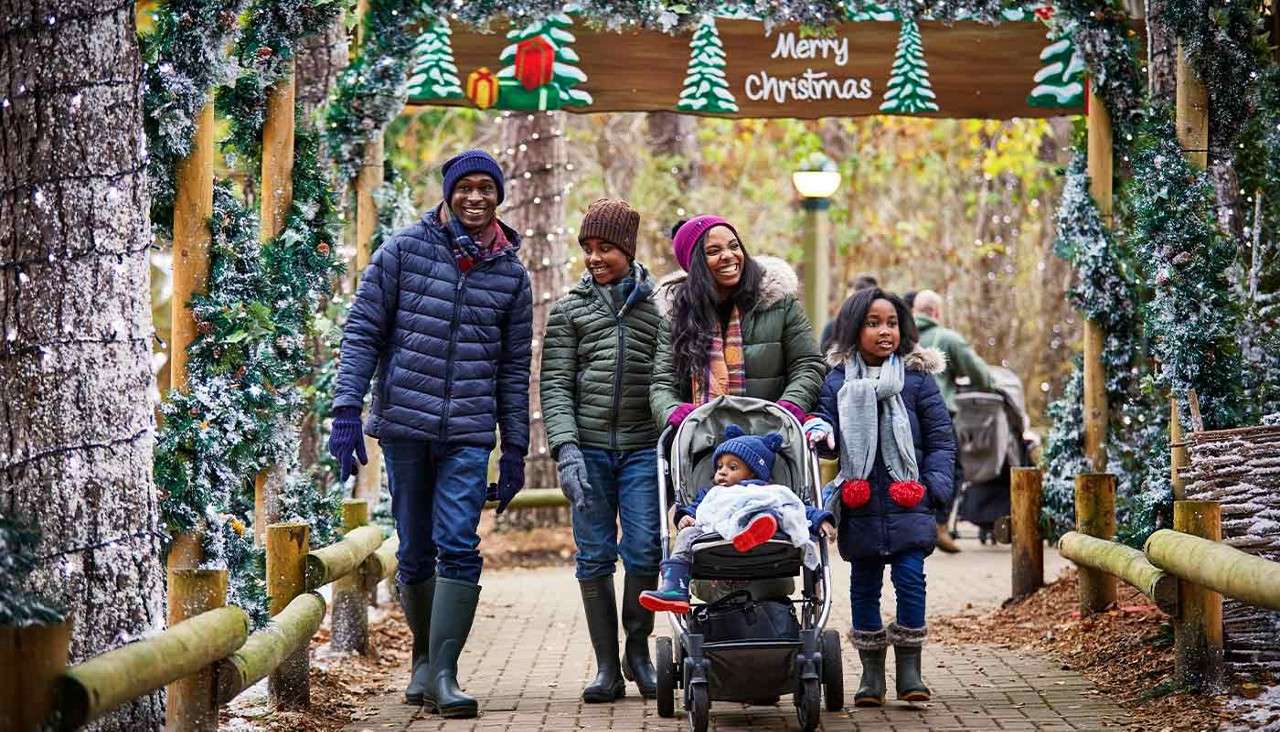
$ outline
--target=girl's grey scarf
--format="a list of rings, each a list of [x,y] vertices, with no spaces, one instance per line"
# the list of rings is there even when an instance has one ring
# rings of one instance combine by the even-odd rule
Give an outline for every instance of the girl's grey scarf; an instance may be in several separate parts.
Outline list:
[[[866,479],[872,470],[878,448],[893,481],[918,481],[919,473],[909,419],[901,394],[905,377],[904,363],[896,353],[884,362],[877,378],[869,378],[867,365],[856,351],[845,362],[845,380],[837,395],[838,418],[841,436],[840,455],[840,473],[837,484],[850,479]]]

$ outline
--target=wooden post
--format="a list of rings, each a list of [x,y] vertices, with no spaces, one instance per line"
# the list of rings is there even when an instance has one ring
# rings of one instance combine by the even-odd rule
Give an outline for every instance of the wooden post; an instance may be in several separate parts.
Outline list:
[[[192,296],[206,291],[209,268],[209,249],[211,234],[208,224],[213,207],[214,108],[211,102],[201,109],[196,119],[196,130],[190,154],[178,162],[176,169],[176,189],[173,219],[173,291],[171,299],[170,384],[173,389],[185,389],[187,382],[187,350],[198,332],[193,313],[189,306]]]
[[[186,390],[188,349],[197,334],[197,325],[189,304],[193,296],[206,291],[209,271],[209,247],[211,240],[209,221],[213,208],[214,108],[213,103],[206,103],[196,118],[196,129],[190,154],[178,162],[175,173],[175,197],[173,219],[173,291],[171,297],[171,332],[169,342],[170,388]],[[197,568],[204,559],[199,535],[193,532],[174,535],[167,557],[168,586],[174,587],[175,571]],[[175,616],[174,596],[171,591],[167,600],[169,617]]]
[[[174,681],[167,686],[166,721],[166,730],[216,731],[218,727],[218,704],[216,698],[216,676],[212,667],[205,667],[193,675]],[[183,569],[171,571],[168,589],[169,599],[167,625],[171,627],[182,621],[207,611],[225,606],[228,578],[228,570]]]
[[[368,579],[365,569],[367,562],[362,568],[336,580],[333,585],[331,625],[332,629],[331,645],[334,650],[359,653],[367,656],[370,651],[368,640],[368,607],[366,593]],[[343,501],[342,514],[344,531],[349,532],[368,523],[369,505],[365,500],[348,499]]]
[[[1185,499],[1186,480],[1182,477],[1181,472],[1191,464],[1180,419],[1180,411],[1176,397],[1171,397],[1169,401],[1170,405],[1170,421],[1169,426],[1171,458],[1171,484],[1174,501]]]
[[[295,84],[294,63],[292,59],[287,62],[286,75],[269,88],[263,129],[260,192],[260,240],[266,242],[281,233],[292,204],[295,124]],[[278,518],[278,500],[274,493],[283,482],[281,476],[272,474],[279,469],[271,465],[255,478],[254,526],[256,542],[261,543],[266,526]]]
[[[1080,533],[1100,539],[1113,540],[1116,530],[1115,502],[1116,496],[1116,479],[1114,475],[1093,473],[1077,475],[1075,486],[1076,528]],[[1080,567],[1078,571],[1078,581],[1081,612],[1085,615],[1104,611],[1117,601],[1116,577],[1099,570]]]
[[[378,225],[378,213],[374,194],[384,181],[384,149],[381,135],[376,139],[366,144],[364,158],[355,184],[356,204],[356,239],[353,292],[358,285],[359,278],[370,261],[372,253],[372,239]],[[373,437],[364,436],[368,464],[359,467],[356,477],[354,497],[365,500],[370,506],[377,506],[381,492],[382,476],[380,443]]]
[[[66,667],[72,630],[70,621],[52,625],[0,626],[0,730],[28,730],[41,729],[53,706],[55,681]]]
[[[272,616],[280,614],[296,596],[302,593],[305,587],[305,559],[309,549],[309,525],[302,522],[289,523],[275,523],[267,527],[266,542],[266,578],[269,609]],[[269,694],[273,708],[299,708],[309,705],[309,651],[305,645],[286,660],[269,677]]]
[[[1012,597],[1017,598],[1033,593],[1043,585],[1043,544],[1040,528],[1040,519],[1042,503],[1042,477],[1039,468],[1013,467],[1012,471],[1011,490],[1012,558]]]
[[[1177,79],[1175,103],[1176,107],[1176,128],[1179,141],[1189,161],[1200,168],[1207,168],[1209,143],[1209,114],[1207,89],[1198,77],[1179,39],[1176,71]]]
[[[1100,324],[1092,320],[1086,320],[1083,339],[1085,456],[1094,472],[1104,472],[1107,468],[1106,442],[1109,410],[1106,391],[1106,374],[1102,359],[1103,349],[1106,335]],[[1113,189],[1113,141],[1111,121],[1106,107],[1089,82],[1087,94],[1087,159],[1091,193],[1104,225],[1109,227],[1112,219]]]
[[[1175,642],[1175,668],[1177,677],[1183,685],[1211,691],[1221,688],[1223,677],[1223,631],[1222,596],[1218,593],[1180,578],[1178,584],[1179,615],[1174,620]],[[1216,501],[1174,501],[1173,530],[1216,542],[1221,540],[1221,509]]]
[[[1192,164],[1202,169],[1207,167],[1208,157],[1209,131],[1208,100],[1207,90],[1196,74],[1179,39],[1176,68],[1176,128],[1179,141],[1184,153]],[[1190,464],[1181,423],[1176,395],[1170,395],[1170,423],[1171,479],[1174,498],[1179,500],[1185,497],[1185,481],[1179,473]]]

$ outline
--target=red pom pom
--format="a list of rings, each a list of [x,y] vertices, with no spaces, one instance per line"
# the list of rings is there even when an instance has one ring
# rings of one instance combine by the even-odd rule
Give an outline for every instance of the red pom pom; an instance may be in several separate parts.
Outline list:
[[[844,506],[850,508],[859,508],[867,504],[870,500],[871,488],[869,481],[862,479],[851,479],[845,481],[841,487],[841,497]]]
[[[923,498],[926,490],[923,485],[915,481],[896,481],[889,486],[890,499],[903,508],[914,508]]]

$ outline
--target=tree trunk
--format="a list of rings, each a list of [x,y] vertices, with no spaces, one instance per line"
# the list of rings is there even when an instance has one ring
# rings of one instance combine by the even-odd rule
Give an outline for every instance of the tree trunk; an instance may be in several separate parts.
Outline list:
[[[1164,10],[1172,0],[1147,0],[1147,51],[1149,82],[1149,90],[1153,98],[1172,103],[1176,88],[1176,62],[1177,42],[1172,30],[1163,19]]]
[[[526,489],[558,487],[556,466],[548,451],[538,386],[540,376],[541,340],[550,308],[562,294],[566,285],[567,242],[572,239],[565,225],[564,176],[565,149],[563,133],[566,121],[562,112],[541,113],[507,113],[502,120],[502,148],[506,153],[502,161],[507,181],[506,201],[498,214],[523,236],[519,253],[531,276],[533,300],[533,343],[530,391],[530,446],[526,469]],[[511,520],[518,524],[527,522],[530,517],[518,515],[533,512],[563,513],[561,509],[531,509],[512,513]]]
[[[153,332],[148,290],[149,200],[144,168],[140,68],[132,4],[89,0],[64,17],[65,4],[48,0],[16,0],[0,18],[0,265],[0,459],[0,514],[38,521],[42,533],[41,565],[31,578],[31,586],[63,606],[73,620],[72,663],[106,651],[164,624],[157,501],[152,476],[154,425],[150,361]],[[123,706],[100,721],[98,729],[159,729],[164,721],[162,695],[158,691]]]
[[[676,159],[673,174],[679,182],[682,189],[689,189],[696,184],[700,155],[696,137],[697,117],[664,111],[648,113],[646,119],[650,147],[654,156],[668,156]]]
[[[345,13],[340,11],[327,28],[301,39],[295,67],[296,81],[296,100],[305,120],[314,120],[318,109],[325,104],[340,72],[347,66],[349,57]],[[299,439],[299,464],[304,471],[315,465],[320,457],[322,439],[320,417],[308,408],[302,417]],[[333,357],[325,343],[326,334],[317,332],[308,337],[308,346],[315,369]],[[316,313],[324,313],[329,307],[330,297],[326,293],[316,307]],[[320,145],[319,154],[328,161],[328,146]],[[311,383],[315,374],[306,376],[304,383]]]
[[[348,40],[344,12],[339,12],[327,28],[301,39],[296,64],[296,76],[297,82],[296,101],[304,116],[310,118],[326,102],[339,74],[348,64]]]

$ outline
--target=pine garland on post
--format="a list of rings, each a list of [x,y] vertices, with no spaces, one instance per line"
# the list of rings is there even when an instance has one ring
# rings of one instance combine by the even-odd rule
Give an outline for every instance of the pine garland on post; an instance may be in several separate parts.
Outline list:
[[[689,61],[680,97],[677,103],[677,109],[686,112],[715,113],[735,113],[740,110],[725,77],[726,56],[713,17],[708,15],[700,23],[691,40]]]
[[[1145,279],[1151,283],[1152,295],[1143,312],[1151,353],[1159,360],[1158,383],[1185,404],[1187,389],[1196,389],[1207,428],[1237,427],[1242,416],[1241,365],[1238,342],[1240,311],[1231,294],[1227,276],[1235,255],[1234,243],[1219,231],[1213,210],[1215,197],[1205,172],[1197,170],[1184,158],[1167,109],[1155,109],[1140,131],[1132,156],[1134,172],[1127,191],[1133,218],[1131,243],[1138,261],[1146,266]]]
[[[232,67],[224,50],[227,41],[239,32],[237,19],[247,0],[170,0],[156,13],[156,29],[140,39],[143,62],[143,90],[144,126],[148,144],[147,166],[151,192],[151,222],[166,231],[171,224],[175,187],[174,175],[176,163],[190,152],[199,112],[209,100],[210,91],[229,77]]]
[[[903,15],[898,44],[889,81],[879,110],[886,113],[903,114],[914,114],[940,111],[931,86],[921,36],[916,19]]]

